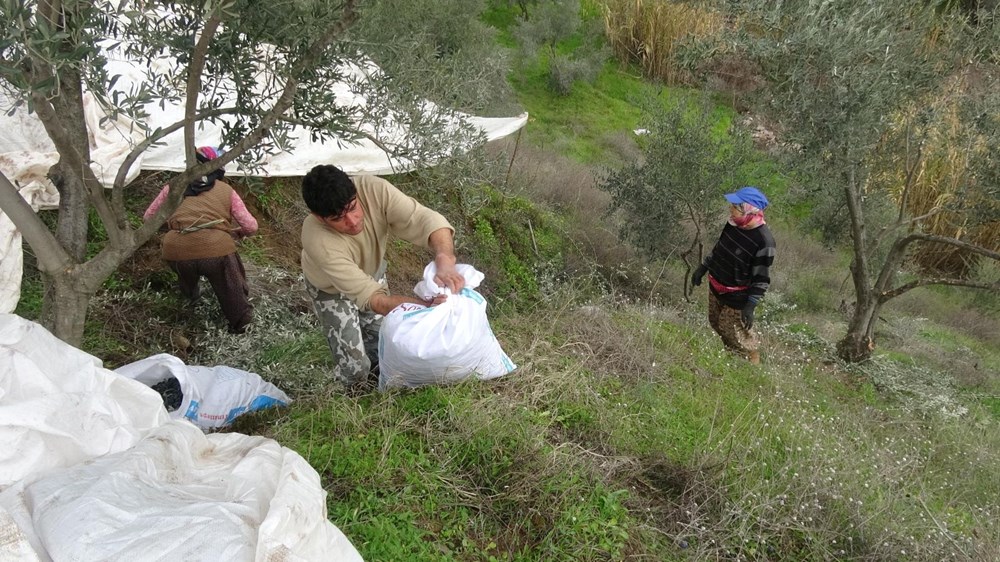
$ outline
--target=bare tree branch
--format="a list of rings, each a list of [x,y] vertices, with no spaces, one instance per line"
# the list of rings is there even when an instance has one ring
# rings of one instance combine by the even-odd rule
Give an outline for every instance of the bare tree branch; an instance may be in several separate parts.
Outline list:
[[[938,243],[953,246],[991,259],[1000,261],[1000,253],[983,247],[950,237],[921,233],[913,233],[896,241],[887,256],[878,280],[874,287],[879,296],[880,302],[884,302],[917,287],[935,284],[939,284],[980,288],[993,288],[995,285],[974,282],[969,280],[937,278],[928,278],[914,281],[892,289],[886,288],[891,284],[894,274],[905,255],[906,248],[911,244],[917,242]]]
[[[945,244],[953,246],[996,260],[1000,260],[1000,252],[994,251],[984,247],[973,244],[954,238],[945,236],[922,233],[913,233],[897,241],[896,245],[904,247],[915,241],[920,241]]]
[[[55,237],[20,194],[18,190],[4,174],[0,173],[0,207],[22,234],[24,240],[28,242],[35,251],[39,264],[39,269],[46,272],[53,272],[72,265],[73,261],[69,254],[64,250]]]
[[[124,186],[129,170],[134,163],[148,148],[161,139],[184,127],[189,122],[186,118],[163,128],[158,130],[138,144],[133,149],[126,157],[119,169],[113,184],[114,189],[118,189]],[[235,108],[218,108],[201,112],[194,116],[194,121],[199,122],[206,119],[227,114],[235,114],[239,111]]]
[[[925,278],[910,282],[887,291],[883,292],[879,295],[879,301],[883,303],[891,299],[899,296],[913,289],[924,286],[933,285],[941,285],[958,286],[983,289],[991,289],[996,291],[1000,291],[1000,282],[994,283],[985,283],[953,278]]]
[[[221,13],[223,5],[221,4],[216,6],[215,10],[206,22],[193,51],[191,61],[188,66],[187,74],[184,135],[186,167],[190,168],[196,164],[195,152],[194,118],[197,113],[200,87],[208,50],[218,28],[221,24]]]

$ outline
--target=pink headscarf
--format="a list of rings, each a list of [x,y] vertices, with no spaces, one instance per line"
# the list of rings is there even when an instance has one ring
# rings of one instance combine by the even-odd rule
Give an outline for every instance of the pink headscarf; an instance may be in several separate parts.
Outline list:
[[[745,213],[739,217],[730,216],[728,220],[729,224],[745,230],[750,230],[766,224],[763,210],[756,207],[748,203],[735,204]]]

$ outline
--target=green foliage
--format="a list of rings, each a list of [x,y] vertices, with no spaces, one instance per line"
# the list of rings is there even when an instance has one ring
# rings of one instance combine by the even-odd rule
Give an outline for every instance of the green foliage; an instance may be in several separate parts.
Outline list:
[[[565,242],[558,233],[558,220],[524,198],[506,195],[494,189],[486,188],[487,204],[475,215],[470,217],[469,236],[477,264],[482,264],[490,282],[492,294],[498,297],[498,303],[508,303],[518,307],[531,306],[541,298],[537,267],[543,265],[558,270],[563,259]]]
[[[918,3],[893,0],[874,2],[854,0],[833,4],[797,3],[785,4],[776,9],[767,0],[745,4],[761,24],[770,24],[782,20],[780,43],[763,36],[745,44],[753,57],[772,78],[765,95],[772,96],[766,107],[782,117],[787,129],[788,140],[801,145],[803,155],[838,162],[864,162],[890,124],[886,118],[935,88],[944,77],[939,66],[948,53],[927,46],[934,27],[942,23]],[[905,18],[907,26],[894,25]],[[837,170],[836,174],[847,174],[848,170]],[[829,33],[832,26],[838,33]]]
[[[968,294],[968,299],[971,306],[984,311],[1000,315],[1000,292],[996,291],[983,290],[981,291],[975,291]],[[972,279],[980,283],[1000,283],[1000,262],[995,260],[981,259],[977,263],[971,274]]]
[[[261,210],[269,214],[275,214],[283,208],[292,207],[294,203],[289,197],[289,191],[299,191],[298,185],[295,190],[290,190],[287,184],[290,180],[283,178],[278,178],[267,180],[253,176],[250,176],[242,179],[246,186],[248,195],[252,196]]]
[[[983,402],[990,412],[995,420],[1000,421],[1000,397],[991,396],[983,397]]]
[[[495,47],[496,30],[488,26],[480,19],[486,9],[486,0],[378,0],[364,4],[359,22],[353,31],[367,53],[396,81],[407,85],[412,91],[449,107],[480,114],[508,115],[516,110],[510,86],[506,79],[509,69],[509,63],[504,53]]]
[[[638,101],[644,97],[655,97],[662,91],[658,88],[642,82],[638,75],[621,69],[610,62],[603,67],[594,84],[576,84],[569,96],[559,96],[548,87],[548,67],[539,63],[527,66],[512,77],[512,82],[517,90],[521,101],[531,116],[524,135],[535,144],[552,148],[570,157],[585,163],[604,163],[608,161],[607,139],[624,131],[630,132],[640,124],[642,112]]]
[[[829,272],[817,269],[805,269],[804,272],[801,267],[795,274],[794,282],[790,284],[788,297],[795,306],[806,312],[828,312],[834,310],[833,296],[829,290]]]
[[[579,0],[541,0],[529,10],[526,9],[520,22],[512,32],[522,50],[521,57],[528,66],[534,61],[544,68],[548,78],[547,83],[552,92],[564,96],[569,95],[578,82],[593,83],[609,57],[609,51],[601,39],[602,35],[590,29],[599,24],[597,19],[582,19],[580,12],[581,6]]]
[[[237,249],[242,259],[248,262],[263,265],[274,265],[267,253],[267,249],[264,245],[260,237],[249,237],[240,241]]]
[[[612,196],[610,211],[621,211],[620,235],[651,257],[666,259],[696,247],[696,240],[706,245],[716,230],[720,212],[725,206],[723,194],[745,185],[758,184],[752,174],[756,157],[748,133],[730,125],[729,115],[721,115],[704,101],[700,103],[676,103],[664,109],[649,103],[648,134],[643,146],[643,159],[612,171],[598,185]],[[691,239],[683,225],[693,225],[696,239]],[[701,255],[694,255],[694,262],[700,261]]]
[[[943,13],[949,11],[960,11],[968,13],[976,18],[978,10],[984,10],[986,14],[991,10],[995,10],[998,6],[997,0],[927,0],[938,12]]]
[[[20,287],[20,296],[14,311],[14,313],[24,318],[37,321],[40,316],[42,309],[44,290],[41,277],[33,266],[33,264],[28,264],[26,260]]]

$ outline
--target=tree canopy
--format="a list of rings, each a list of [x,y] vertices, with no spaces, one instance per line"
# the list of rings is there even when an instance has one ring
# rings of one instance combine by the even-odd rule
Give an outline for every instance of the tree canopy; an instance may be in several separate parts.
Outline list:
[[[347,142],[365,135],[395,157],[420,162],[442,157],[479,139],[476,133],[448,108],[430,106],[391,74],[377,70],[349,30],[360,16],[356,0],[279,0],[263,3],[246,0],[166,1],[90,0],[17,0],[0,5],[0,86],[16,105],[25,105],[39,117],[60,158],[49,174],[60,195],[58,226],[50,230],[22,200],[8,178],[0,176],[0,205],[35,251],[47,290],[42,319],[56,335],[72,343],[80,342],[87,301],[121,262],[153,235],[177,206],[188,181],[236,160],[252,169],[265,153],[282,147],[291,126],[306,126],[316,137]],[[93,171],[83,110],[86,96],[92,96],[110,117],[127,116],[141,127],[148,104],[179,102],[186,108],[183,120],[158,130],[146,130],[120,168],[111,190],[105,190]],[[170,179],[171,197],[152,220],[135,228],[128,220],[123,196],[128,169],[142,152],[174,131],[183,131],[187,170]],[[206,164],[196,163],[197,125],[205,121],[221,123],[226,154]],[[109,58],[138,61],[146,81],[124,89],[109,68]],[[93,211],[107,235],[107,243],[95,254],[87,255],[89,216]],[[337,86],[346,86],[363,97],[366,103],[345,105],[337,98]]]

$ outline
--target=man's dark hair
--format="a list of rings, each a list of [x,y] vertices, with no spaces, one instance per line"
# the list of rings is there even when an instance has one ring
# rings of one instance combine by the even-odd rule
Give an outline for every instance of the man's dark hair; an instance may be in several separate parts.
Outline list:
[[[350,177],[338,167],[333,165],[317,165],[310,170],[302,180],[302,198],[310,211],[321,217],[333,217],[342,214],[357,194],[356,188]]]

